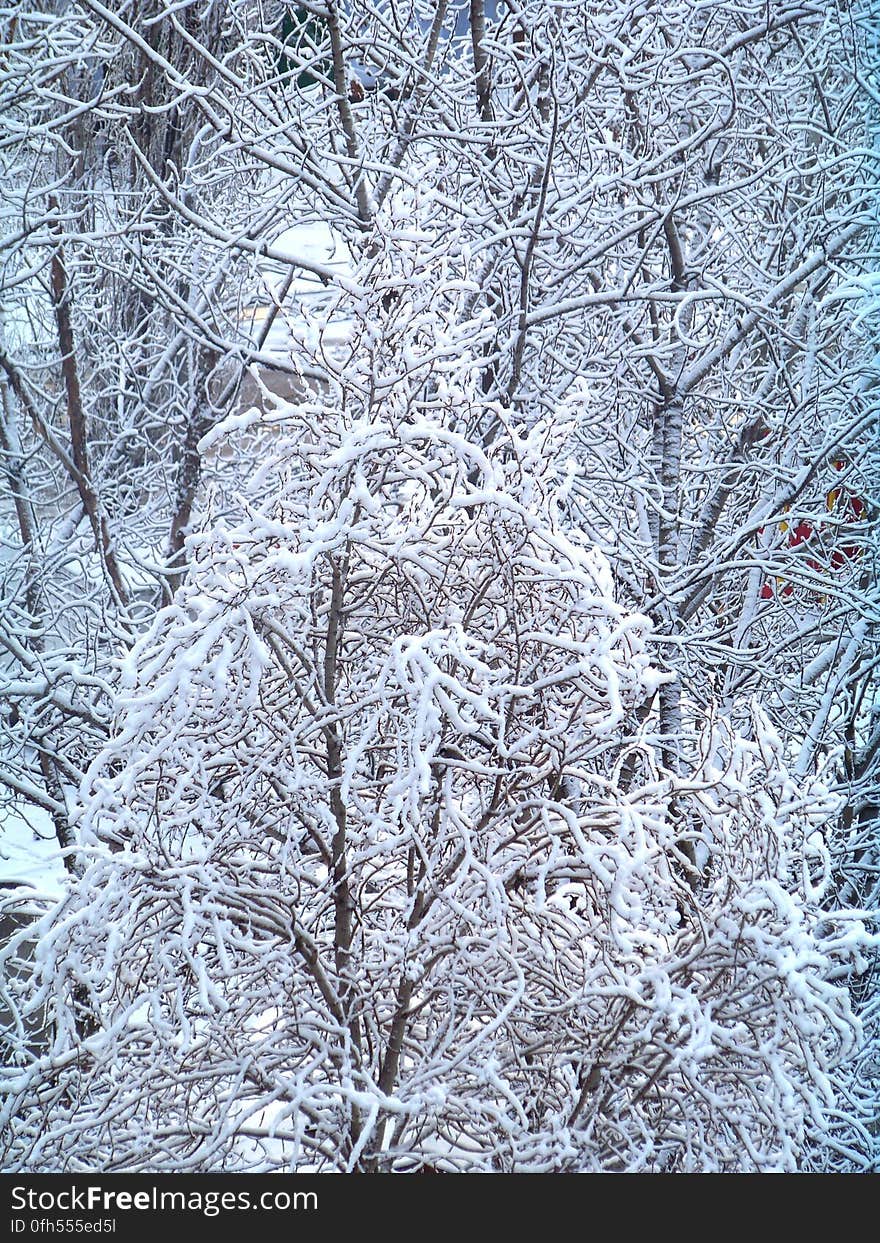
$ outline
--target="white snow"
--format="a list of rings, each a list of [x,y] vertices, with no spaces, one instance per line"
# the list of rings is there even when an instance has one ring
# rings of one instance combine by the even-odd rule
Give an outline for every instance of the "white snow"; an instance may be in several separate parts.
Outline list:
[[[21,807],[0,807],[0,884],[18,884],[27,885],[46,897],[56,898],[61,896],[66,874],[50,817],[42,808],[26,804]]]

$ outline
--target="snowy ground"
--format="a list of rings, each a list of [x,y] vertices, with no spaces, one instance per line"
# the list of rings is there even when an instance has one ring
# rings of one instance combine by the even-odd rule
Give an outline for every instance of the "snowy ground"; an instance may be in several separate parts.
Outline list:
[[[324,316],[335,294],[332,278],[349,276],[353,262],[351,253],[343,239],[325,223],[315,221],[286,227],[271,243],[272,253],[300,266],[289,287],[290,267],[280,260],[268,259],[262,264],[262,276],[269,296],[264,304],[251,307],[245,314],[245,322],[252,330],[253,340],[259,338],[276,299],[280,300],[282,308],[273,322],[261,350],[263,354],[288,357],[297,340],[317,330],[325,347],[333,347],[345,339],[351,325],[324,321]]]
[[[42,809],[27,804],[19,808],[0,808],[0,885],[26,884],[42,896],[55,899],[62,894],[65,872],[50,818]]]

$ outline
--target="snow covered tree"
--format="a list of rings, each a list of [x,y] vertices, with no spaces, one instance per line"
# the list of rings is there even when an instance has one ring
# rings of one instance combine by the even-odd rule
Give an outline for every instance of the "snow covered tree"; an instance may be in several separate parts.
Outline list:
[[[535,0],[205,5],[80,3],[6,6],[11,226],[3,287],[8,553],[0,632],[12,694],[2,740],[7,790],[50,811],[79,876],[44,927],[35,992],[15,968],[8,1006],[26,1022],[57,997],[53,1050],[19,1049],[4,1116],[15,1168],[672,1169],[871,1168],[869,1062],[877,1011],[867,999],[877,894],[877,375],[866,259],[876,248],[876,83],[867,68],[878,25],[870,5]],[[336,240],[345,266],[278,239],[290,223]]]
[[[783,745],[758,711],[752,743],[711,722],[700,767],[684,779],[664,773],[657,749],[634,739],[631,756],[620,756],[620,725],[668,679],[649,660],[650,623],[616,604],[607,562],[561,520],[579,467],[565,452],[571,429],[552,420],[526,429],[482,395],[482,359],[458,324],[439,329],[429,234],[378,268],[342,380],[277,414],[277,449],[242,497],[238,521],[216,517],[193,544],[191,576],[128,657],[115,739],[93,768],[79,826],[83,873],[42,932],[42,950],[22,1016],[54,999],[54,1044],[41,1058],[21,1057],[2,1117],[7,1169],[627,1170],[792,1169],[834,1102],[835,1067],[857,1040],[846,992],[832,982],[869,940],[851,913],[823,910],[836,800],[816,778],[797,784],[786,771]],[[450,428],[454,415],[500,425],[489,450]],[[398,293],[381,338],[375,328],[390,287]],[[214,433],[245,436],[257,410]],[[685,843],[704,851],[696,882]]]

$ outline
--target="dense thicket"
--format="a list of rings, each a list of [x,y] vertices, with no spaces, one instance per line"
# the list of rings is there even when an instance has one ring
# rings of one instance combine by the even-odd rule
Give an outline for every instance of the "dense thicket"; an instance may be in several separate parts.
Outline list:
[[[872,993],[877,845],[877,592],[876,13],[856,3],[405,3],[83,3],[3,6],[2,429],[2,786],[17,815],[49,817],[70,874],[61,901],[43,917],[32,975],[20,962],[25,933],[5,950],[10,1066],[2,1116],[10,1168],[600,1170],[871,1169],[876,1162],[876,1004]]]

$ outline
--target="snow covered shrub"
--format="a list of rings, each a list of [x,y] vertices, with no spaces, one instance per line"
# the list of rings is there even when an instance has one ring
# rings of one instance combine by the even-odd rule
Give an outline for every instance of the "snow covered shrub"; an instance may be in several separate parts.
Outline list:
[[[756,743],[709,730],[701,769],[671,778],[646,742],[621,739],[625,717],[667,678],[651,665],[649,623],[615,604],[607,562],[561,525],[558,506],[570,482],[563,427],[517,431],[499,408],[493,447],[480,449],[455,430],[480,403],[474,373],[434,374],[435,403],[415,404],[405,378],[379,383],[388,362],[286,412],[278,451],[242,499],[238,518],[217,518],[192,545],[193,574],[129,657],[115,739],[92,769],[80,818],[83,872],[44,927],[32,1003],[54,1008],[55,1044],[43,1057],[20,1055],[7,1076],[2,1129],[6,1169],[488,1171],[791,1169],[834,1096],[834,1067],[856,1040],[856,1027],[834,975],[865,937],[819,908],[826,856],[820,833],[837,806],[817,784],[791,782],[767,723],[756,717]],[[683,844],[690,837],[702,853],[698,875]]]

